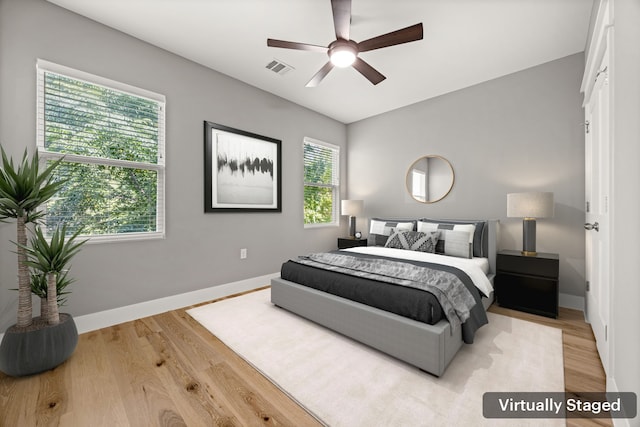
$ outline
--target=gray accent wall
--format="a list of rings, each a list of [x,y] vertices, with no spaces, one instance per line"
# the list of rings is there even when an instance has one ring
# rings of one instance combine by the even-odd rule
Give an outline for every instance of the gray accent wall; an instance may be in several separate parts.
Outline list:
[[[346,148],[346,126],[338,122],[80,16],[41,0],[0,0],[0,142],[14,158],[21,156],[25,148],[33,152],[36,142],[36,59],[40,58],[166,95],[166,240],[88,244],[73,261],[71,272],[76,279],[65,311],[77,316],[278,272],[283,261],[297,254],[336,248],[336,238],[346,232],[346,219],[342,218],[342,227],[303,229],[302,142],[305,135]],[[217,123],[282,140],[282,213],[203,214],[203,120]],[[10,240],[15,240],[15,223],[0,224],[0,332],[15,322],[18,292],[8,290],[16,287],[17,263]],[[240,248],[248,248],[248,259],[240,260]]]
[[[500,219],[500,249],[522,249],[522,220],[506,217],[506,193],[528,191],[553,191],[555,198],[555,217],[537,221],[537,251],[560,253],[560,293],[584,297],[585,270],[584,217],[584,117],[580,87],[584,66],[584,55],[580,53],[348,125],[348,178],[349,198],[365,200],[365,216],[456,218],[481,218]],[[450,161],[455,173],[455,183],[449,195],[438,203],[424,204],[411,199],[406,189],[405,180],[407,169],[419,157],[430,154],[443,156]]]

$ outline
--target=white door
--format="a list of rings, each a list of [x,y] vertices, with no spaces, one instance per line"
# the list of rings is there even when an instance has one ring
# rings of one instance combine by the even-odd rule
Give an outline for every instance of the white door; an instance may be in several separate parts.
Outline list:
[[[610,193],[609,189],[610,155],[610,87],[608,75],[610,68],[607,50],[605,51],[590,98],[585,105],[586,124],[585,128],[586,158],[585,195],[586,205],[585,222],[586,254],[586,278],[587,282],[586,303],[587,319],[591,324],[596,340],[598,350],[604,369],[608,371],[609,356],[608,329],[610,314],[609,245],[609,217]]]

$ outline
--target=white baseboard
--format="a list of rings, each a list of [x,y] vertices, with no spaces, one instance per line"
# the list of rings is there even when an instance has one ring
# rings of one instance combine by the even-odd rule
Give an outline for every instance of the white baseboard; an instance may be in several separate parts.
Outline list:
[[[279,277],[279,272],[203,289],[126,306],[80,316],[74,318],[78,332],[83,333],[146,317],[219,298],[269,285],[271,278]],[[0,336],[0,342],[4,334],[3,332]]]
[[[129,321],[165,312],[215,299],[254,289],[268,285],[272,277],[279,277],[279,272],[252,278],[199,290],[122,307],[82,316],[74,317],[79,333],[87,332]]]
[[[636,426],[640,418],[640,415],[636,415],[636,417],[632,419],[626,418],[612,418],[613,423],[614,427],[631,427],[633,421],[633,425]],[[606,383],[606,392],[617,393],[619,392],[617,385],[614,378],[610,376],[607,376]]]
[[[572,309],[579,310],[584,312],[585,308],[585,301],[584,297],[577,296],[573,295],[560,293],[559,296],[559,306]]]

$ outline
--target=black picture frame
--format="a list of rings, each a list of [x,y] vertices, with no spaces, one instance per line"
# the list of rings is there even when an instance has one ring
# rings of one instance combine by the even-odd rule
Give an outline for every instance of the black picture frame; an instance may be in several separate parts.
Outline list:
[[[205,213],[228,212],[281,212],[281,190],[282,186],[281,157],[281,140],[268,137],[207,121],[204,121],[204,187]]]

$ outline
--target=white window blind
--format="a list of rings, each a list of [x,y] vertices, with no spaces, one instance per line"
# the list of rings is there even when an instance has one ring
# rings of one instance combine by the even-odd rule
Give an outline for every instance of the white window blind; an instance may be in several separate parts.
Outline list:
[[[82,227],[83,233],[99,240],[164,237],[165,123],[165,98],[161,95],[38,59],[37,86],[38,129],[37,136],[39,154],[47,162],[64,158],[54,173],[54,179],[66,180],[65,186],[47,203],[45,221],[48,232],[64,222],[71,233]]]
[[[303,146],[304,158],[304,220],[305,226],[324,225],[338,225],[339,185],[340,187],[339,166],[340,150],[338,146],[309,138],[305,138]]]

